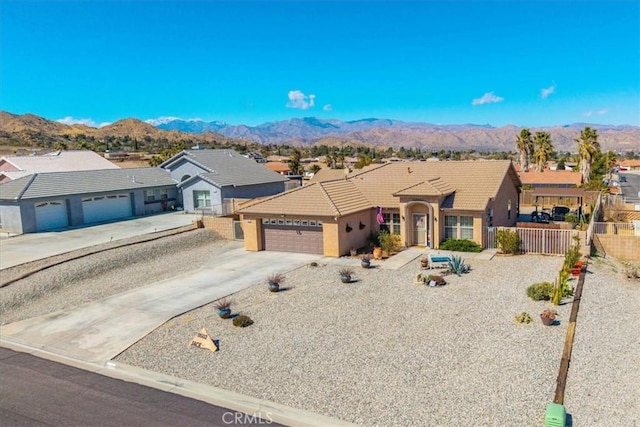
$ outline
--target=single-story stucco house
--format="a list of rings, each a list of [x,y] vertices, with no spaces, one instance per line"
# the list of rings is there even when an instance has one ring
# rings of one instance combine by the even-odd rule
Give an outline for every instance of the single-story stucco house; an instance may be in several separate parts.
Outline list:
[[[0,225],[4,231],[20,234],[102,222],[155,213],[170,209],[177,204],[177,189],[175,180],[162,168],[148,168],[112,169],[81,171],[38,173],[26,176],[0,184]]]
[[[271,250],[315,253],[327,256],[341,256],[349,253],[350,249],[364,246],[371,234],[386,229],[401,236],[401,242],[406,246],[424,246],[435,248],[446,239],[470,239],[486,247],[486,226],[514,226],[517,220],[519,194],[521,183],[512,163],[508,161],[477,160],[472,161],[420,162],[388,163],[375,167],[346,174],[340,179],[317,182],[248,204],[239,209],[245,237],[245,249],[252,251]]]
[[[278,194],[284,191],[288,178],[270,170],[253,160],[241,155],[233,150],[223,149],[219,150],[184,150],[161,164],[160,168],[167,170],[178,183],[178,189],[184,210],[188,212],[200,211],[204,213],[221,214],[232,214],[225,206],[225,201],[232,199],[250,199]]]

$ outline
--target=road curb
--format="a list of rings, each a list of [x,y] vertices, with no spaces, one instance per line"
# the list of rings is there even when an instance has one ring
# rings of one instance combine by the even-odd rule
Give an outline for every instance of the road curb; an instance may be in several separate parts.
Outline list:
[[[267,420],[290,426],[311,427],[323,427],[328,426],[345,427],[358,425],[337,419],[261,399],[256,398],[160,373],[151,371],[114,361],[107,361],[102,364],[87,362],[63,356],[50,352],[43,348],[38,348],[25,345],[4,337],[0,337],[0,346],[19,352],[30,354],[34,356],[112,378],[134,383],[167,392],[202,401],[214,405],[241,412]]]

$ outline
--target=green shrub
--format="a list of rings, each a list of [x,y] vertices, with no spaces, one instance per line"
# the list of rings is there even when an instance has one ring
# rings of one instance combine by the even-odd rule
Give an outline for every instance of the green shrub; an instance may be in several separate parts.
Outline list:
[[[244,315],[237,315],[233,320],[233,325],[237,327],[246,327],[251,325],[254,323],[252,319],[248,316]]]
[[[521,252],[521,241],[517,231],[513,230],[503,229],[497,230],[496,238],[498,245],[498,247],[502,253],[509,254],[517,254]]]
[[[550,300],[554,292],[554,285],[549,282],[541,282],[532,285],[527,288],[527,295],[535,301],[546,301]]]
[[[567,222],[574,224],[577,224],[577,218],[576,214],[572,213],[566,213],[564,217],[564,221]]]
[[[515,315],[515,320],[519,323],[525,323],[527,324],[532,322],[533,321],[532,317],[529,313],[525,312],[523,312],[516,316]]]
[[[449,239],[439,245],[439,249],[452,251],[467,252],[481,252],[482,248],[480,245],[473,241],[466,239]]]

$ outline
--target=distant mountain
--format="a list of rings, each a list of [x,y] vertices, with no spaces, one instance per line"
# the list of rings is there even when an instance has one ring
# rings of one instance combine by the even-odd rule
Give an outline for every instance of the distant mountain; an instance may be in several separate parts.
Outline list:
[[[83,125],[68,125],[53,121],[31,114],[18,115],[0,111],[0,143],[19,146],[23,145],[42,147],[50,147],[58,143],[67,143],[74,138],[82,136],[89,140],[98,142],[116,138],[125,138],[142,142],[156,141],[155,142],[174,143],[179,141],[195,143],[243,143],[247,141],[233,139],[210,131],[191,133],[163,130],[135,118],[122,119],[101,128],[96,128]]]
[[[310,117],[263,123],[257,126],[231,125],[221,122],[207,122],[199,120],[183,120],[168,118],[143,121],[133,118],[123,119],[101,128],[95,128],[82,125],[67,125],[30,114],[18,115],[0,111],[0,143],[11,145],[21,145],[51,147],[58,142],[67,142],[83,134],[95,145],[111,138],[149,142],[156,147],[180,141],[188,143],[244,143],[251,141],[263,144],[277,144],[300,145],[323,144],[333,146],[346,144],[375,146],[383,148],[418,148],[426,150],[454,150],[515,151],[515,138],[522,127],[511,125],[500,127],[472,124],[444,125],[371,118],[351,121],[329,120]],[[626,151],[632,150],[640,151],[640,127],[628,126],[614,126],[580,123],[561,126],[530,128],[531,132],[548,131],[555,147],[559,151],[577,152],[575,140],[586,125],[598,130],[599,140],[603,150]]]
[[[307,117],[264,123],[256,126],[232,125],[221,122],[208,122],[196,120],[169,120],[158,125],[159,129],[192,132],[214,131],[231,138],[242,138],[265,144],[322,144],[333,145],[341,143],[361,144],[386,147],[395,147],[460,150],[474,149],[491,151],[506,150],[513,150],[516,136],[522,128],[512,125],[497,128],[487,124],[483,125],[468,124],[456,125],[443,125],[372,118],[351,121],[329,120]],[[582,123],[575,123],[570,125],[536,128],[530,128],[532,132],[541,131],[550,132],[555,148],[562,151],[576,151],[575,139],[579,137],[579,132],[587,126],[597,129],[601,145],[604,150],[637,150],[640,145],[640,127],[603,125]]]

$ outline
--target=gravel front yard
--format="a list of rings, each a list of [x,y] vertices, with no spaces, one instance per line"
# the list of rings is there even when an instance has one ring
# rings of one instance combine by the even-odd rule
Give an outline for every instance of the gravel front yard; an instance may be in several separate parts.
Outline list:
[[[286,274],[285,291],[272,295],[263,282],[232,296],[234,313],[249,314],[256,323],[245,329],[235,328],[230,320],[221,320],[211,304],[171,320],[116,358],[122,362],[369,426],[422,425],[436,426],[483,425],[541,426],[546,404],[552,400],[572,304],[558,306],[559,326],[544,327],[537,315],[551,304],[531,301],[524,291],[531,283],[554,279],[563,260],[557,257],[519,256],[470,261],[474,271],[461,277],[447,275],[448,285],[437,289],[413,285],[414,276],[420,271],[418,259],[396,271],[375,268],[364,271],[354,260],[356,283],[340,284],[337,265],[306,266]],[[637,426],[640,412],[640,285],[622,278],[619,264],[604,260],[591,265],[585,282],[564,402],[576,425],[601,426]],[[216,253],[228,245],[206,229],[182,234],[86,257],[46,270],[0,290],[1,323],[8,323],[89,302],[214,262]],[[221,343],[216,354],[187,345],[203,326]],[[535,318],[532,324],[517,324],[513,317],[524,310]]]

